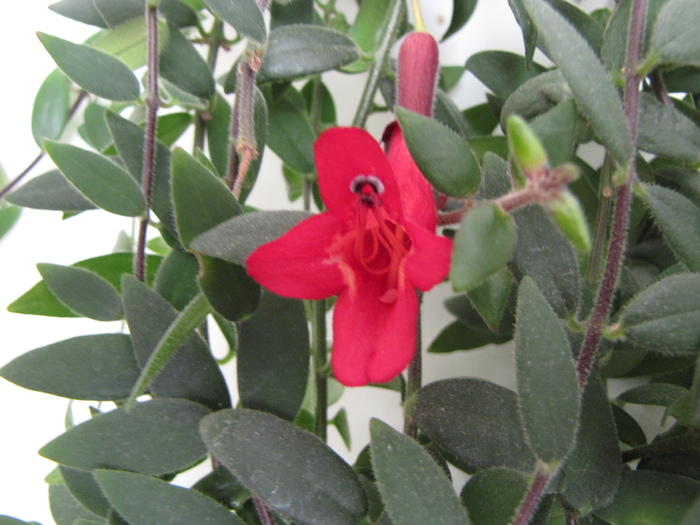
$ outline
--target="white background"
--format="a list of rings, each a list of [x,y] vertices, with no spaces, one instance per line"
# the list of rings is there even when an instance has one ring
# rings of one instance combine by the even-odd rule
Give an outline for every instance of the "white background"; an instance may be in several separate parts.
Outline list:
[[[131,221],[102,212],[88,212],[63,222],[60,213],[24,210],[20,223],[0,243],[0,366],[31,349],[81,334],[117,331],[120,323],[101,323],[80,319],[59,319],[25,316],[6,312],[5,307],[41,279],[34,265],[39,262],[66,264],[111,252],[120,229],[131,232]],[[0,56],[2,116],[0,123],[0,162],[10,179],[21,172],[39,152],[31,134],[30,121],[33,99],[39,86],[54,65],[34,34],[40,30],[79,43],[94,32],[94,28],[66,19],[48,10],[49,0],[27,0],[23,2],[7,2],[3,7],[3,29],[0,33]],[[67,400],[48,395],[27,391],[0,379],[0,514],[48,524],[54,523],[48,508],[47,487],[43,479],[54,467],[53,463],[38,456],[36,450],[63,431]],[[465,28],[441,46],[442,64],[462,65],[470,55],[480,50],[501,49],[522,53],[522,37],[505,0],[480,0],[474,15]],[[378,417],[398,427],[402,424],[398,395],[373,388],[346,389],[341,402],[347,408],[351,421],[354,450],[347,452],[333,429],[330,442],[345,457],[352,460],[369,438],[367,423],[370,417]],[[424,366],[424,382],[457,375],[481,376],[507,386],[513,383],[510,348],[483,350],[438,356],[427,356]],[[269,209],[287,206],[284,185],[277,161],[267,152],[258,186],[250,201],[254,205]],[[349,125],[362,87],[362,78],[328,74],[324,78],[334,93],[341,125]],[[445,284],[427,295],[424,310],[424,340],[427,344],[448,321],[441,300],[451,292]],[[451,2],[447,0],[422,1],[426,26],[438,39],[446,29],[451,15]],[[467,72],[453,94],[456,103],[462,109],[485,101],[483,86]],[[586,11],[612,3],[604,0],[583,0],[581,7]],[[370,119],[369,130],[378,137],[386,119]],[[43,173],[51,166],[45,161],[32,175]],[[224,369],[228,379],[235,376],[232,363]],[[339,0],[340,8],[355,5],[351,0]],[[339,406],[331,408],[332,416]]]

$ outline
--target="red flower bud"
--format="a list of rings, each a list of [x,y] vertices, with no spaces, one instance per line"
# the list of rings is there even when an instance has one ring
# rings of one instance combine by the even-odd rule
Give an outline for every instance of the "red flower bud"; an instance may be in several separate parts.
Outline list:
[[[399,52],[397,79],[397,105],[426,116],[432,116],[435,92],[438,77],[439,57],[438,44],[431,34],[423,32],[413,32],[406,37],[401,45]]]

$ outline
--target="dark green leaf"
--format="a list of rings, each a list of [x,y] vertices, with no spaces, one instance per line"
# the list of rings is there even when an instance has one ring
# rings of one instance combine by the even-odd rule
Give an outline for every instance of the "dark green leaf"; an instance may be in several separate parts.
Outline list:
[[[111,144],[112,138],[106,123],[105,116],[106,108],[100,104],[93,102],[87,105],[83,113],[83,122],[78,129],[80,135],[83,140],[99,152],[104,152],[107,147]]]
[[[258,247],[279,237],[301,221],[311,216],[309,212],[297,211],[260,211],[239,215],[196,237],[191,244],[191,248],[197,252],[215,257],[238,264],[244,264],[248,256]]]
[[[159,66],[159,75],[187,93],[203,99],[208,99],[214,94],[215,84],[211,70],[206,62],[194,47],[192,43],[177,28],[171,28],[167,46],[160,55]]]
[[[49,9],[65,17],[90,25],[106,28],[107,24],[92,0],[61,0],[50,5]]]
[[[516,348],[516,374],[519,408],[528,442],[539,459],[548,464],[561,462],[573,446],[578,422],[579,402],[577,373],[566,332],[552,309],[534,282],[528,276],[521,281],[517,308],[515,340]]]
[[[157,138],[165,145],[169,147],[173,145],[191,125],[193,118],[189,113],[183,112],[166,114],[159,117],[157,125]]]
[[[203,0],[209,10],[224,21],[233,27],[242,37],[249,38],[259,43],[265,43],[267,35],[265,22],[262,13],[255,0]]]
[[[198,280],[202,291],[206,296],[212,308],[226,319],[232,321],[239,321],[253,313],[257,308],[260,297],[261,288],[247,273],[243,266],[219,259],[200,255],[201,273]]]
[[[499,98],[505,101],[515,90],[528,80],[546,71],[544,67],[535,63],[528,64],[524,57],[510,52],[502,51],[482,51],[471,56],[466,63],[465,68],[472,73]]]
[[[530,120],[548,111],[563,101],[573,98],[571,91],[560,71],[555,69],[548,71],[526,81],[512,93],[504,103],[500,116],[500,121],[505,128],[508,117],[513,114],[517,114],[526,119]]]
[[[441,192],[454,197],[463,198],[470,196],[478,189],[480,178],[479,168],[474,155],[464,140],[457,134],[431,118],[412,112],[403,108],[397,108],[397,115],[409,150],[418,167],[428,180]]]
[[[310,24],[314,22],[314,17],[315,13],[313,0],[294,0],[296,1],[283,3],[281,2],[272,2],[270,6],[270,28],[273,29],[282,25],[299,24]]]
[[[39,263],[37,268],[49,289],[59,300],[79,315],[101,321],[114,321],[122,318],[122,311],[121,298],[113,286],[97,274],[81,268],[44,263]]]
[[[123,399],[127,397],[139,373],[138,367],[134,358],[131,343],[128,336],[123,334],[100,334],[72,338],[30,351],[18,357],[0,369],[0,376],[24,388],[73,399],[105,401]]]
[[[571,100],[565,100],[553,108],[535,118],[530,124],[532,129],[541,140],[547,152],[550,166],[558,166],[571,159],[575,149],[578,118],[575,103]]]
[[[603,26],[590,15],[581,10],[579,7],[564,0],[547,0],[562,16],[566,20],[580,33],[597,54],[599,54],[603,43]],[[548,53],[548,49],[544,52]]]
[[[145,4],[144,0],[122,0],[119,2],[114,2],[110,0],[93,0],[95,6],[109,27],[114,27],[133,18],[143,16],[145,9]]]
[[[231,401],[223,375],[206,343],[196,333],[189,336],[149,385],[150,392],[157,397],[173,397],[189,399],[215,410],[230,406]],[[178,314],[160,295],[136,279],[127,277],[123,282],[125,311],[137,361],[141,367],[145,366],[163,336],[176,319]]]
[[[244,409],[218,411],[202,420],[201,430],[203,438],[214,455],[235,474],[238,479],[273,509],[300,523],[354,525],[366,512],[365,494],[357,477],[350,467],[334,452],[314,436],[273,415]]]
[[[464,115],[450,97],[441,90],[438,89],[435,98],[434,113],[433,118],[462,137],[470,137],[475,134],[471,129],[469,124],[466,120]]]
[[[7,201],[22,207],[47,210],[56,210],[74,213],[97,208],[87,199],[57,170],[53,170],[32,179],[6,197]]]
[[[156,399],[136,404],[131,410],[121,408],[102,414],[76,426],[47,444],[39,451],[42,456],[62,464],[84,470],[99,468],[121,469],[151,475],[160,475],[176,471],[191,465],[205,454],[206,448],[197,431],[199,421],[210,411],[202,405],[183,399]]]
[[[70,105],[70,82],[60,69],[55,69],[46,78],[39,89],[35,98],[32,113],[32,133],[37,144],[41,147],[43,139],[59,140],[69,119]]]
[[[2,239],[10,230],[18,220],[21,214],[21,209],[15,206],[8,206],[6,207],[0,208],[0,239]]]
[[[461,350],[469,350],[479,348],[491,344],[502,344],[511,340],[513,336],[506,334],[495,333],[488,331],[480,331],[460,321],[455,321],[442,330],[428,348],[428,352],[433,353],[443,353]]]
[[[654,352],[669,356],[696,355],[700,347],[700,277],[696,274],[682,274],[668,277],[653,284],[636,296],[622,311],[620,318],[620,327],[627,339],[636,346]]]
[[[588,380],[581,402],[581,413],[575,447],[567,459],[561,472],[560,491],[566,502],[573,508],[579,509],[584,514],[608,504],[614,496],[618,486],[622,469],[617,433],[607,395],[602,382],[597,374],[593,374]]]
[[[468,138],[475,136],[490,135],[498,124],[498,119],[491,107],[488,103],[483,103],[469,108],[463,111],[464,118],[471,132]]]
[[[464,216],[455,240],[455,245],[450,273],[450,280],[454,289],[458,291],[470,290],[481,284],[486,279],[505,265],[513,252],[516,238],[515,224],[512,217],[504,211],[495,203],[483,203],[475,206]]]
[[[700,35],[697,30],[696,22],[700,17],[700,4],[693,0],[669,0],[660,11],[653,29],[650,42],[650,53],[657,61],[668,64],[700,66]]]
[[[522,473],[505,469],[487,469],[478,472],[472,476],[462,490],[460,497],[462,502],[466,507],[472,522],[476,525],[510,525],[527,490],[528,484]]]
[[[617,430],[619,441],[633,447],[644,446],[647,442],[645,433],[637,421],[629,414],[621,408],[616,405],[611,405],[615,424]]]
[[[538,40],[537,30],[526,10],[522,0],[508,0],[508,3],[513,13],[518,24],[521,28],[525,50],[525,55],[528,64],[532,63]]]
[[[258,75],[258,82],[264,82],[290,80],[338,68],[359,59],[359,50],[353,41],[343,34],[331,29],[313,25],[288,25],[277,28],[270,32],[267,51]]]
[[[49,485],[49,502],[51,513],[56,525],[72,525],[79,520],[93,521],[101,522],[101,518],[89,511],[76,500],[65,485]]]
[[[231,108],[225,98],[217,92],[213,97],[212,106],[209,112],[210,118],[207,122],[206,131],[209,156],[219,175],[226,177],[229,157],[229,148],[230,128]]]
[[[700,482],[691,479],[683,476],[661,472],[639,470],[625,472],[617,495],[611,505],[596,511],[595,516],[617,525],[662,525],[679,524],[700,493]]]
[[[589,118],[592,126],[596,131],[619,165],[625,166],[629,161],[631,154],[631,143],[622,104],[610,77],[603,67],[595,53],[581,35],[555,10],[548,3],[537,0],[522,0],[538,29],[541,37],[544,41],[552,58],[559,68],[574,94],[579,106]]]
[[[309,364],[309,335],[303,303],[298,300],[283,298],[265,291],[262,296],[259,307],[252,318],[242,323],[239,330],[239,344],[237,361],[238,387],[241,407],[269,412],[292,422],[302,403],[306,389]]]
[[[273,152],[279,156],[282,161],[302,173],[310,173],[314,171],[313,154],[313,144],[315,137],[308,120],[301,108],[293,103],[290,96],[285,95],[273,101],[268,101],[268,129],[267,144]]]
[[[640,149],[655,154],[687,162],[700,162],[700,128],[690,119],[677,110],[658,102],[653,95],[646,93],[641,93],[640,102],[639,127],[639,135],[638,140]]]
[[[134,473],[100,469],[95,472],[95,477],[109,499],[119,514],[129,521],[129,525],[151,525],[158,523],[173,525],[191,525],[195,523],[211,525],[243,525],[243,522],[226,508],[197,492],[150,477]]]
[[[61,317],[76,317],[76,314],[69,309],[54,296],[42,280],[27,292],[8,306],[8,311],[15,313]],[[103,278],[119,291],[122,289],[120,281],[123,274],[131,274],[133,270],[133,255],[129,253],[115,253],[109,255],[88,259],[74,264],[73,266],[91,271]],[[146,259],[147,275],[147,282],[151,282],[161,261],[161,256],[147,255]]]
[[[428,385],[419,390],[410,412],[419,428],[435,443],[472,469],[503,467],[530,473],[536,461],[526,442],[521,428],[515,392],[484,380],[468,378],[456,378],[439,381]]]
[[[477,0],[453,0],[453,6],[452,17],[448,28],[442,39],[444,41],[462,28],[470,18],[477,4]]]
[[[68,180],[76,186],[90,201],[109,212],[121,215],[133,217],[141,215],[145,208],[145,199],[138,184],[127,172],[106,158],[96,153],[67,144],[49,141],[45,141],[44,145],[48,154]]]
[[[197,283],[197,278],[200,268],[198,260],[193,254],[186,252],[178,246],[174,246],[160,265],[155,279],[153,288],[178,311],[183,310],[201,290]]]
[[[87,91],[99,97],[119,101],[131,101],[139,97],[140,89],[138,81],[128,66],[120,60],[104,52],[86,45],[76,44],[60,38],[43,33],[38,33],[39,38],[44,46],[61,70],[72,80]]]
[[[91,472],[76,469],[64,466],[59,466],[60,474],[74,498],[86,508],[97,515],[105,518],[109,513],[111,506]]]
[[[226,466],[220,465],[198,481],[192,487],[192,489],[222,504],[229,508],[240,508],[250,497],[250,493],[231,472]]]
[[[668,407],[672,405],[677,400],[687,394],[688,390],[678,385],[662,383],[650,383],[652,384],[641,385],[628,390],[622,393],[618,397],[619,400],[627,403]]]
[[[511,285],[513,280],[510,271],[505,267],[490,276],[481,284],[467,292],[470,300],[485,322],[491,331],[496,332],[501,322],[510,295]]]
[[[448,478],[429,453],[413,439],[400,433],[378,419],[372,419],[370,423],[371,443],[371,458],[378,486],[393,523],[404,525],[423,525],[427,523],[439,523],[445,525],[468,525],[469,521],[466,511],[461,505]]]

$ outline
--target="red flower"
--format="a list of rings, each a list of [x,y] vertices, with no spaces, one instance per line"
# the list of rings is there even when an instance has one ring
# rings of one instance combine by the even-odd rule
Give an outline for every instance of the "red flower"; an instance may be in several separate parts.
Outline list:
[[[398,126],[394,126],[390,137],[388,157],[368,132],[358,128],[335,128],[325,131],[314,144],[320,194],[328,210],[302,222],[278,239],[258,248],[247,260],[248,271],[255,280],[277,294],[296,298],[317,299],[338,295],[333,321],[334,341],[332,353],[332,366],[336,379],[348,386],[364,385],[370,382],[386,382],[397,376],[409,363],[414,353],[418,304],[416,289],[426,291],[444,279],[449,269],[451,241],[435,234],[435,213],[431,188],[423,178],[409,155]]]

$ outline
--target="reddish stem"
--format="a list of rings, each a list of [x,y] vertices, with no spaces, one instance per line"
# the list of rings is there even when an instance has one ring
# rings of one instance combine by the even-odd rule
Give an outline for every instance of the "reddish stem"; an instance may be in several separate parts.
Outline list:
[[[545,473],[541,471],[538,471],[526,495],[512,524],[513,525],[528,525],[530,522],[535,512],[543,494],[546,486],[549,480],[549,476]]]

